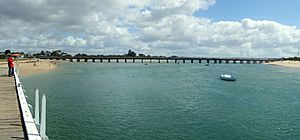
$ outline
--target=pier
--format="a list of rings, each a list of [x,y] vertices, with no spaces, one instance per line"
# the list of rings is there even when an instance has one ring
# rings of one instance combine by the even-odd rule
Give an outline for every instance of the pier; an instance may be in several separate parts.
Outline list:
[[[258,64],[272,62],[281,60],[281,58],[218,58],[198,57],[141,57],[115,56],[111,56],[91,57],[58,57],[51,56],[47,57],[38,57],[41,59],[59,60],[63,60],[73,62],[94,62],[121,63],[119,62],[128,63],[134,63],[138,62],[143,63],[206,63],[223,64],[221,63],[228,64]]]
[[[27,102],[28,98],[25,94],[22,83],[21,83],[17,73],[14,71],[15,77],[9,77],[6,75],[0,75],[0,140],[12,140],[16,139],[35,140],[48,140],[48,137],[46,135],[46,99],[45,95],[42,96],[41,115],[39,115],[40,110],[39,109],[40,104],[39,103],[39,95],[37,89],[35,102],[36,100],[35,109],[35,115],[33,119],[32,112],[32,106]],[[1,72],[8,70],[6,69],[0,68]],[[40,120],[41,117],[41,122]]]
[[[0,140],[19,139],[25,139],[21,117],[18,100],[17,97],[15,83],[14,78],[10,77],[2,76],[0,78],[0,130]]]

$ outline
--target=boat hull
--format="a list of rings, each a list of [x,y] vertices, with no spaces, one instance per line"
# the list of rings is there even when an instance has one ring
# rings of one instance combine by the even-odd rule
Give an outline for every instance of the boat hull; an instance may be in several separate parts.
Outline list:
[[[220,77],[221,80],[228,81],[236,81],[236,78],[224,78]]]

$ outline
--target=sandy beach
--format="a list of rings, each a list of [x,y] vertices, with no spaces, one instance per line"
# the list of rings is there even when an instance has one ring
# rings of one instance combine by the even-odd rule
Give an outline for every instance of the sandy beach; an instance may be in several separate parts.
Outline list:
[[[45,60],[37,59],[33,60],[33,59],[31,60],[15,61],[15,67],[19,67],[19,70],[20,76],[24,76],[22,77],[29,76],[35,74],[46,72],[53,70],[57,67],[57,63],[59,62],[55,61]],[[5,62],[0,62],[0,67],[7,67],[7,63]],[[4,74],[2,73],[6,74],[6,71],[5,71],[1,73]]]
[[[278,61],[267,63],[268,64],[272,65],[285,67],[296,68],[300,68],[300,61],[294,61],[287,60],[283,61]]]

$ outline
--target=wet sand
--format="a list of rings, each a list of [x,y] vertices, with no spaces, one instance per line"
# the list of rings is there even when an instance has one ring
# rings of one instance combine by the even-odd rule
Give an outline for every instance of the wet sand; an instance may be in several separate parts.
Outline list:
[[[272,65],[285,67],[294,68],[300,68],[300,61],[294,61],[287,60],[283,61],[278,61],[267,63],[268,64]]]

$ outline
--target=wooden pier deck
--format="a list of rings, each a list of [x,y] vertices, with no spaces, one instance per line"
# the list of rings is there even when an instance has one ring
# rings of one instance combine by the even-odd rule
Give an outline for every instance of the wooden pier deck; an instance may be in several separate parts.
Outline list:
[[[21,139],[25,139],[23,129],[21,118],[21,114],[19,108],[19,104],[17,98],[16,88],[15,85],[14,78],[5,76],[1,73],[0,76],[0,140],[6,140]],[[0,68],[1,72],[5,69]]]

